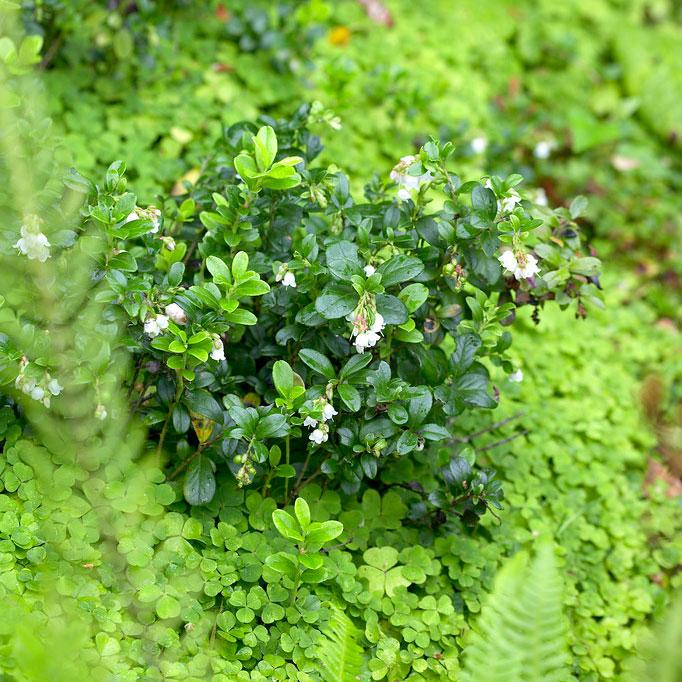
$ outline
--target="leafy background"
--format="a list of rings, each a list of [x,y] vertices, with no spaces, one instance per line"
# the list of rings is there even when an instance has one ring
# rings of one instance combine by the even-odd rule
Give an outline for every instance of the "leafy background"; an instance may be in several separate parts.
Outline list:
[[[196,169],[226,124],[262,113],[290,113],[301,99],[321,101],[341,117],[343,126],[328,143],[324,156],[366,181],[375,170],[384,174],[429,133],[457,141],[462,168],[518,169],[560,203],[579,193],[590,195],[587,223],[599,254],[610,257],[605,284],[607,308],[577,325],[548,310],[538,327],[525,318],[516,333],[515,349],[526,376],[521,384],[506,382],[492,422],[461,423],[463,434],[494,427],[473,440],[480,457],[495,466],[504,484],[507,508],[474,530],[455,524],[436,532],[410,523],[403,493],[385,486],[348,499],[312,483],[302,491],[318,521],[340,519],[345,531],[324,557],[333,579],[310,587],[304,609],[292,608],[290,591],[264,561],[289,546],[271,525],[274,503],[223,479],[210,506],[187,508],[180,487],[152,467],[85,485],[82,464],[39,446],[29,425],[3,406],[0,430],[6,443],[0,473],[0,587],[9,615],[0,629],[2,668],[16,679],[324,680],[325,643],[340,638],[364,652],[366,678],[419,680],[458,679],[462,650],[497,574],[509,557],[548,538],[556,540],[573,680],[625,679],[629,660],[653,618],[661,616],[678,581],[681,555],[679,476],[679,259],[680,219],[675,199],[680,183],[680,15],[675,3],[655,2],[439,2],[388,2],[392,27],[371,22],[356,2],[300,2],[285,8],[279,20],[269,2],[257,16],[251,3],[148,2],[136,13],[103,9],[91,3],[25,3],[24,18],[29,31],[45,33],[42,80],[64,161],[86,172],[101,172],[114,158],[126,158],[137,192],[151,202]],[[80,651],[68,664],[36,656],[49,640]],[[533,157],[535,144],[549,138],[556,144],[548,160]],[[469,140],[483,134],[489,142],[484,156],[473,152]]]

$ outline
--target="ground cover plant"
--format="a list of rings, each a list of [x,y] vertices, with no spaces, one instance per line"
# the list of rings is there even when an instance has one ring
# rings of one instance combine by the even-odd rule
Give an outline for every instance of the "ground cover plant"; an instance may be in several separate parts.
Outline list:
[[[681,540],[676,454],[679,336],[667,314],[676,295],[623,268],[642,259],[631,227],[611,232],[632,246],[610,245],[599,219],[614,210],[608,199],[673,188],[674,172],[665,159],[656,178],[637,168],[634,190],[613,162],[603,176],[618,187],[603,195],[584,182],[585,167],[613,151],[608,141],[556,146],[563,120],[524,110],[552,90],[533,56],[535,41],[546,47],[558,79],[584,62],[553,53],[570,24],[583,51],[588,32],[623,17],[651,36],[677,22],[673,9],[635,5],[580,10],[586,25],[540,4],[515,31],[497,22],[495,30],[508,37],[486,59],[519,53],[531,86],[497,111],[483,104],[513,70],[473,75],[483,90],[478,126],[458,132],[459,116],[443,114],[454,93],[420,77],[419,58],[406,46],[404,71],[371,54],[375,28],[355,4],[290,3],[269,11],[237,4],[201,6],[203,22],[182,21],[198,9],[190,3],[148,2],[136,7],[24,3],[19,20],[46,39],[28,38],[4,12],[1,162],[3,225],[0,314],[1,419],[0,584],[6,616],[0,630],[0,668],[7,679],[180,680],[647,680],[679,677],[679,607],[669,607],[679,583]],[[675,228],[666,206],[654,199],[650,216],[633,201],[619,204],[634,229],[645,216],[667,250]],[[65,93],[86,92],[93,116],[113,132],[98,149],[82,147],[77,121],[86,114]],[[661,149],[636,121],[651,121],[644,110],[612,140]],[[394,2],[385,23],[439,26]],[[154,110],[139,111],[124,83],[147,87]],[[551,48],[533,33],[533,22],[554,17]],[[604,270],[585,237],[621,260]],[[60,141],[54,140],[41,103],[48,93]],[[233,68],[232,93],[245,110],[222,111]],[[312,87],[326,105],[294,103]],[[374,101],[369,118],[350,109],[364,98]],[[670,119],[656,120],[654,135],[670,135]],[[611,125],[606,119],[582,125],[586,135]],[[493,26],[486,12],[472,15],[476,26]],[[652,642],[649,625],[669,614]],[[86,163],[67,171],[73,150]],[[436,40],[424,53],[449,54]],[[140,135],[139,115],[154,123]]]

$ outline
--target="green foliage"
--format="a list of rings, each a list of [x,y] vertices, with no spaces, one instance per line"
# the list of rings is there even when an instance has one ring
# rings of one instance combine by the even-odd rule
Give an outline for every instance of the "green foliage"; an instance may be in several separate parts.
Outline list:
[[[498,420],[533,406],[533,433],[487,451],[483,448],[515,433],[514,423],[474,438],[473,445],[499,469],[509,501],[500,523],[487,516],[475,533],[457,519],[429,528],[411,521],[412,507],[421,496],[397,484],[385,472],[377,490],[367,490],[360,499],[310,484],[300,491],[313,523],[342,522],[343,533],[311,558],[320,557],[327,577],[320,582],[302,583],[292,604],[295,579],[267,565],[278,553],[298,558],[300,541],[283,538],[272,522],[275,503],[252,489],[239,489],[226,471],[218,474],[217,493],[209,504],[190,509],[183,501],[180,482],[164,483],[159,470],[146,470],[143,477],[124,486],[103,481],[106,504],[114,507],[103,526],[120,538],[114,556],[97,539],[102,533],[70,465],[15,434],[4,450],[2,543],[13,542],[1,576],[6,599],[15,594],[40,613],[47,577],[57,575],[59,597],[87,607],[85,629],[94,632],[89,644],[81,646],[80,659],[88,668],[100,665],[120,677],[203,679],[210,675],[229,680],[318,679],[319,659],[316,654],[333,615],[327,603],[337,604],[363,635],[353,638],[365,653],[372,679],[441,680],[458,676],[460,647],[493,586],[494,575],[519,548],[532,549],[538,536],[556,535],[565,585],[563,604],[569,618],[568,638],[574,675],[583,680],[624,679],[623,664],[632,653],[650,615],[662,612],[667,588],[680,583],[676,570],[682,555],[677,503],[654,489],[646,500],[641,491],[646,449],[654,442],[640,422],[630,397],[637,386],[631,372],[658,365],[675,352],[675,338],[650,326],[647,345],[639,343],[636,331],[646,319],[646,310],[618,310],[612,297],[608,312],[587,320],[580,335],[568,333],[575,323],[548,310],[539,328],[524,320],[515,347],[545,349],[524,359],[524,382],[507,385]],[[429,487],[432,467],[422,452],[401,478]],[[302,502],[283,509],[297,534],[308,519]],[[631,370],[617,370],[605,363],[617,344]],[[101,487],[94,479],[84,487],[92,494]],[[139,652],[143,646],[154,652],[152,663]],[[610,412],[612,424],[603,420],[604,411]]]
[[[552,211],[536,207],[519,194],[520,176],[463,181],[445,167],[452,147],[429,141],[416,156],[402,158],[386,183],[373,187],[371,201],[355,201],[344,173],[312,165],[321,142],[307,129],[312,107],[303,106],[291,120],[256,127],[246,122],[230,127],[188,200],[140,209],[136,196],[127,190],[123,163],[113,163],[99,186],[71,174],[69,187],[88,190],[86,219],[78,231],[101,241],[105,252],[96,262],[108,287],[97,299],[110,305],[105,316],[127,328],[126,349],[136,358],[129,394],[149,427],[157,455],[171,451],[171,477],[185,469],[185,499],[204,505],[215,491],[215,469],[229,457],[239,486],[263,483],[272,495],[289,502],[289,479],[296,477],[295,491],[321,472],[349,492],[357,492],[397,459],[451,439],[453,419],[471,409],[496,407],[489,380],[490,365],[513,371],[507,356],[512,337],[505,329],[517,307],[529,303],[537,307],[551,300],[582,315],[587,305],[602,303],[591,279],[598,274],[599,260],[581,254],[577,226],[567,209]],[[491,505],[500,508],[501,490],[490,471],[475,471],[473,452],[439,463],[434,473],[446,486],[422,492],[421,515],[456,513],[475,521]]]
[[[568,680],[565,636],[567,628],[561,609],[561,579],[550,545],[544,545],[531,563],[525,553],[519,553],[507,562],[498,575],[494,587],[485,604],[465,649],[465,679],[474,681],[537,682]]]
[[[564,588],[554,590],[566,615],[570,676],[584,681],[627,680],[628,659],[681,580],[679,501],[667,497],[663,481],[643,486],[644,471],[658,444],[633,403],[642,377],[663,370],[671,392],[665,404],[665,424],[673,424],[680,339],[635,299],[647,295],[663,313],[676,314],[671,248],[680,226],[673,199],[679,179],[675,33],[680,18],[672,4],[643,2],[431,3],[425,8],[393,1],[394,30],[367,24],[356,2],[306,2],[263,13],[251,3],[229,3],[233,21],[211,3],[21,3],[31,33],[44,35],[42,56],[51,111],[65,141],[60,153],[97,177],[113,156],[127,159],[139,198],[127,190],[123,164],[114,164],[99,184],[56,171],[36,81],[24,75],[38,59],[39,39],[24,37],[2,18],[3,103],[21,107],[19,116],[1,107],[3,241],[0,313],[3,381],[11,395],[0,406],[0,595],[6,608],[0,632],[0,667],[11,680],[323,680],[329,675],[415,682],[461,678],[462,649],[494,605],[502,616],[481,632],[495,631],[549,585],[549,555],[541,554],[507,603],[493,591],[494,577],[515,585],[522,557],[553,537]],[[580,312],[599,285],[593,257],[576,254],[576,222],[592,231],[601,249],[647,272],[639,282],[621,271],[606,272],[607,308],[577,326],[537,300],[551,293]],[[485,280],[499,266],[478,230],[531,247],[552,276],[543,284]],[[352,353],[344,316],[371,294],[392,336],[376,355]],[[344,125],[321,156],[315,127],[339,121],[320,104],[301,109],[292,120],[228,125],[266,110],[274,117],[300,99],[302,67],[313,54],[317,68],[305,72],[306,99],[316,96],[342,114]],[[646,680],[675,674],[675,610],[660,653],[650,654]],[[561,610],[548,599],[529,607],[508,639],[477,644],[498,647],[521,633],[547,635],[527,625]],[[20,227],[50,239],[48,262],[16,256]],[[337,412],[323,447],[308,444],[305,419],[321,422],[325,403]],[[387,177],[400,149],[420,154],[395,168],[402,201],[385,177],[372,180],[362,201],[357,190],[377,168]],[[151,435],[144,450],[121,391],[122,375]],[[498,203],[515,199],[521,172],[529,187],[498,229]],[[404,362],[417,346],[449,358],[446,382],[429,355]],[[477,181],[460,184],[440,155],[455,140],[447,164]],[[508,346],[509,301],[516,304],[515,345]],[[455,244],[458,256],[433,266],[432,255]],[[462,263],[480,279],[457,290]],[[179,199],[148,201],[172,186]],[[177,300],[176,323],[158,320]],[[337,28],[311,47],[323,23]],[[565,208],[552,213],[537,190]],[[472,671],[484,680],[493,658]],[[494,418],[478,408],[499,401]],[[70,218],[88,196],[81,221]],[[470,143],[486,131],[488,146]],[[351,462],[355,475],[338,485]],[[521,674],[547,661],[541,654]],[[420,137],[437,130],[440,143]]]
[[[682,653],[679,648],[679,644],[682,633],[682,609],[679,594],[670,607],[663,621],[657,625],[651,633],[647,633],[641,644],[637,660],[633,661],[632,679],[644,682],[651,680],[660,680],[660,682],[674,682],[682,677]]]
[[[289,113],[292,101],[317,98],[340,114],[344,130],[328,141],[327,163],[341,160],[359,184],[376,168],[390,169],[397,147],[410,151],[426,132],[439,132],[445,140],[454,140],[468,172],[484,164],[502,175],[517,171],[557,203],[582,193],[592,196],[586,218],[597,235],[600,252],[614,253],[643,272],[648,285],[640,291],[670,316],[677,314],[676,298],[670,298],[670,283],[681,276],[671,244],[680,237],[680,219],[672,197],[680,186],[679,84],[678,14],[666,3],[591,1],[512,3],[494,0],[483,11],[478,3],[434,0],[425,11],[404,0],[391,4],[394,26],[369,25],[356,0],[330,4],[321,1],[265,3],[235,1],[226,6],[203,2],[200,8],[180,2],[146,1],[139,6],[102,8],[89,3],[41,3],[42,11],[26,2],[29,31],[45,34],[45,53],[58,41],[56,66],[47,77],[55,118],[80,168],[89,172],[117,157],[128,159],[138,190],[145,201],[182,179],[194,180],[203,156],[220,136],[223,124],[254,117],[263,106],[275,114]],[[135,98],[125,98],[122,82],[138,85]],[[458,41],[451,41],[452,27],[468,27]],[[125,55],[116,56],[116,44],[129,46]],[[318,120],[339,123],[327,112]]]
[[[338,606],[332,605],[330,609],[331,613],[329,624],[323,632],[324,637],[320,641],[316,654],[320,662],[322,682],[342,682],[359,679],[363,664],[363,652],[359,644],[360,633],[349,619]]]
[[[313,45],[325,32],[325,23],[331,11],[330,3],[320,0],[295,0],[291,2],[279,2],[272,8],[265,2],[231,4],[225,32],[234,41],[243,53],[258,53],[260,57],[267,56],[273,66],[278,72],[289,71],[298,72],[312,66],[310,58]]]

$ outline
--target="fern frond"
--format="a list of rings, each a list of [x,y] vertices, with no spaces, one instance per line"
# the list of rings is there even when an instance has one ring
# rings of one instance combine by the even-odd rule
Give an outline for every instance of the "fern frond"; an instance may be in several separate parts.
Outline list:
[[[331,616],[328,624],[323,631],[323,637],[317,647],[316,657],[319,661],[318,670],[323,682],[354,682],[359,679],[365,662],[362,647],[358,644],[361,634],[352,622],[338,606],[330,605]]]
[[[465,682],[561,682],[569,677],[566,638],[567,627],[562,611],[562,582],[556,566],[553,550],[546,544],[538,552],[532,562],[526,553],[522,552],[513,557],[497,577],[494,589],[483,609],[465,650]]]
[[[650,632],[641,645],[638,658],[633,662],[631,678],[633,682],[678,682],[682,679],[682,648],[680,644],[682,640],[682,594],[678,594],[677,598],[670,608],[663,623]]]

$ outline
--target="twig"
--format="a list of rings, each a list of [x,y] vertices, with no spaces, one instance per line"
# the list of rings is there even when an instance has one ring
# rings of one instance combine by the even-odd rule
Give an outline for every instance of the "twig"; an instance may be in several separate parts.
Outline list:
[[[292,496],[296,494],[299,489],[302,480],[308,467],[312,453],[312,451],[308,451],[307,455],[300,473],[294,486],[292,490]],[[288,498],[287,501],[288,502],[290,498]]]
[[[353,541],[353,537],[350,538],[344,542],[327,548],[322,548],[320,551],[323,553],[327,554],[333,550],[341,548],[349,544]]]
[[[171,403],[170,403],[167,415],[163,425],[156,451],[156,458],[160,461],[161,454],[163,446],[168,429],[174,410],[178,403],[184,388],[184,382],[182,376],[179,371],[176,374],[176,379],[177,383],[174,397]]]
[[[519,437],[527,435],[529,432],[529,430],[525,430],[516,433],[511,436],[496,442],[476,449],[477,453],[482,452],[493,449],[514,440]]]
[[[208,447],[220,439],[223,435],[222,431],[221,433],[212,439],[200,444],[195,452],[178,465],[166,478],[167,481],[171,481],[180,473],[185,469],[188,464],[192,461]]]
[[[497,429],[525,415],[525,412],[521,411],[507,418],[497,422],[482,429],[457,440],[461,442],[468,442],[483,434]]]
[[[134,389],[135,383],[139,374],[141,367],[144,355],[140,354],[135,365],[134,371],[128,391],[127,397],[130,398]]]
[[[210,644],[211,648],[214,646],[217,628],[217,619],[221,614],[223,610],[224,606],[224,597],[221,600],[221,605],[218,613],[215,618],[210,637]]]
[[[285,461],[286,465],[290,465],[290,436],[291,435],[287,434],[285,444]],[[288,486],[288,478],[285,478],[285,500],[288,500],[289,495]]]
[[[64,37],[60,34],[52,43],[44,55],[39,65],[40,69],[45,70],[49,65],[52,61],[56,55],[60,47]]]
[[[308,484],[316,478],[322,474],[321,468],[316,471],[313,474],[300,484],[300,488],[304,487],[303,486]],[[297,486],[295,490],[295,494],[298,494],[299,486]]]
[[[203,450],[202,445],[200,445],[197,449],[191,456],[186,459],[171,472],[166,478],[167,482],[172,480],[187,467],[187,465],[197,457]]]

